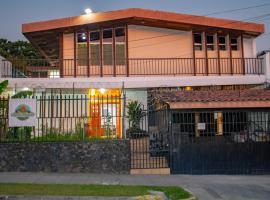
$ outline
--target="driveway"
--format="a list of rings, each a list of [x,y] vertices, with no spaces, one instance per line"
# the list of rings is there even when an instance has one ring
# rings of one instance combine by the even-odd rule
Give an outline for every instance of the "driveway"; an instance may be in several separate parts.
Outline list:
[[[32,173],[24,172],[8,173],[4,172],[0,174],[0,182],[4,183],[47,183],[80,184],[116,184],[139,185],[148,185],[181,186],[192,192],[198,199],[203,200],[270,200],[270,176],[238,176],[216,175],[205,175],[201,176],[195,175],[113,175],[97,174],[75,173]]]

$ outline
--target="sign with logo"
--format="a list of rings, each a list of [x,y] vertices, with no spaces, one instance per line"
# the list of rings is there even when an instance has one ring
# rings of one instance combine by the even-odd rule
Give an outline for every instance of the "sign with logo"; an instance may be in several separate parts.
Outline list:
[[[205,123],[198,123],[197,125],[197,129],[200,130],[205,130],[206,126],[205,127]]]
[[[36,99],[10,99],[9,102],[9,127],[29,127],[36,126],[37,121],[36,114]]]

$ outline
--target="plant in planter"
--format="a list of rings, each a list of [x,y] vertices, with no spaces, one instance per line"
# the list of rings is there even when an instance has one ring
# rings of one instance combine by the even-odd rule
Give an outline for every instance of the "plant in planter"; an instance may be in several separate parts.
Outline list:
[[[142,104],[137,101],[132,101],[128,103],[127,108],[128,109],[127,113],[127,117],[129,121],[129,127],[126,132],[127,138],[131,138],[137,135],[143,135],[147,132],[140,128],[140,124],[141,120],[146,114],[143,110],[142,108]]]

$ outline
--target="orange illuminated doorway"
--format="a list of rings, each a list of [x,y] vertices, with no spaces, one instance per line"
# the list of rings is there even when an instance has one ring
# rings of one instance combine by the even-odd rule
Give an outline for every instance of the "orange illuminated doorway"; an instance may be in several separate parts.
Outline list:
[[[122,138],[122,132],[121,107],[121,93],[120,89],[89,89],[88,96],[89,99],[88,104],[90,117],[89,118],[88,127],[88,131],[87,133],[89,137],[101,137]]]

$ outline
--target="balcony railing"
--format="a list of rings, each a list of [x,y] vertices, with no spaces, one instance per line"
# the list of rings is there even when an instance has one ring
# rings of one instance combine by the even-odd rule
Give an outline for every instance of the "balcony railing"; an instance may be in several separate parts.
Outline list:
[[[263,59],[257,58],[208,58],[209,59],[201,58],[192,59],[194,58],[133,58],[126,60],[120,60],[113,61],[103,60],[102,63],[98,60],[76,60],[72,59],[58,60],[50,60],[50,62],[43,60],[2,60],[1,65],[1,78],[49,78],[72,77],[117,77],[121,76],[124,77],[128,76],[132,77],[139,76],[207,76],[238,75],[260,75],[264,74]]]

